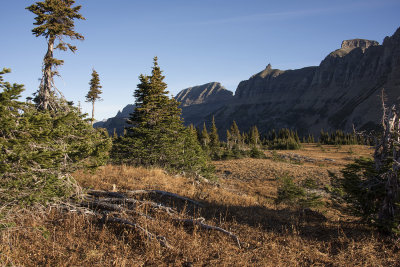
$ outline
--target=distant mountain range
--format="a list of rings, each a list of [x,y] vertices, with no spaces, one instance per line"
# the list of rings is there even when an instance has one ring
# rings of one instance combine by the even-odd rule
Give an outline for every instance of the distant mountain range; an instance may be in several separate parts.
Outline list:
[[[344,40],[340,48],[330,53],[319,65],[295,70],[284,70],[274,69],[269,64],[265,69],[239,84],[234,95],[219,83],[215,82],[189,88],[183,90],[176,95],[176,99],[181,103],[182,113],[185,123],[200,126],[205,122],[209,125],[213,116],[222,135],[231,124],[234,119],[241,130],[247,130],[253,125],[257,125],[261,133],[272,129],[289,128],[298,130],[299,134],[318,133],[321,129],[328,130],[340,129],[351,132],[353,128],[370,130],[378,127],[382,116],[381,91],[384,88],[388,105],[400,100],[400,28],[390,37],[386,37],[381,45],[376,41],[361,39]],[[123,132],[126,119],[133,110],[133,105],[128,105],[113,118],[95,124],[95,127],[106,127],[111,134],[116,129],[119,134]]]

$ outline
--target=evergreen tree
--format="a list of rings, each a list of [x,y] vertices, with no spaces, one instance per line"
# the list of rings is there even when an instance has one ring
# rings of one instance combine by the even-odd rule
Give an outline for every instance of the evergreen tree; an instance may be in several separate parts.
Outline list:
[[[213,115],[212,122],[210,133],[210,149],[214,151],[218,150],[220,146],[220,142],[218,132],[218,130],[215,123],[215,119]]]
[[[309,134],[307,139],[307,143],[315,143],[314,136],[311,134]]]
[[[227,140],[227,148],[230,150],[232,147],[232,137],[230,132],[227,128],[226,132]]]
[[[258,145],[260,141],[260,136],[257,126],[253,126],[250,131],[250,144],[253,145]]]
[[[77,193],[77,187],[70,175],[73,171],[79,168],[94,168],[105,163],[108,158],[108,152],[112,142],[105,131],[94,129],[84,120],[78,109],[71,106],[56,111],[40,111],[33,104],[18,101],[20,94],[23,90],[23,86],[4,82],[1,76],[10,70],[3,70],[0,74],[0,89],[4,89],[0,94],[0,175],[0,192],[0,203],[11,203],[29,204],[37,202],[46,202],[61,198],[65,198]]]
[[[48,49],[44,58],[42,82],[35,98],[36,107],[28,101],[24,102],[18,101],[20,94],[24,89],[22,85],[12,84],[3,81],[2,75],[9,72],[8,68],[0,72],[0,125],[0,192],[0,203],[31,204],[37,202],[46,203],[60,198],[64,199],[79,194],[79,187],[74,181],[70,174],[77,169],[84,168],[94,168],[107,162],[111,141],[106,131],[93,129],[84,118],[79,109],[72,106],[73,102],[68,102],[64,99],[59,99],[53,90],[53,76],[58,74],[54,67],[62,65],[63,61],[53,58],[53,49],[76,51],[75,47],[63,41],[66,36],[72,39],[84,39],[81,35],[74,31],[74,19],[84,19],[78,12],[81,6],[71,7],[75,2],[71,0],[46,0],[32,5],[27,8],[37,16],[34,24],[38,26],[31,31],[37,36],[43,36],[47,39]]]
[[[230,128],[231,135],[232,141],[234,145],[239,145],[239,144],[241,140],[241,134],[239,129],[235,121],[234,120]]]
[[[204,148],[207,148],[210,142],[210,137],[207,131],[207,129],[205,123],[203,123],[203,130],[201,132],[201,138],[200,136],[201,143]]]
[[[100,81],[98,73],[93,69],[92,73],[92,77],[89,83],[90,87],[90,89],[86,96],[86,102],[91,102],[92,104],[92,115],[91,122],[92,126],[94,122],[94,111],[95,103],[97,100],[101,100],[100,94],[102,94],[102,91],[99,89],[103,87],[100,85]]]
[[[246,145],[244,144],[249,144],[249,135],[245,132],[244,131],[241,135],[241,140],[240,138],[241,144],[242,147]]]
[[[270,132],[269,136],[269,140],[271,141],[275,141],[277,139],[277,135],[275,129],[274,129]]]
[[[208,175],[208,160],[198,142],[196,134],[193,129],[189,129],[183,126],[183,122],[180,117],[181,111],[178,106],[180,104],[174,99],[168,98],[167,84],[163,81],[164,77],[155,57],[151,76],[143,75],[138,76],[140,81],[134,93],[136,99],[135,104],[135,109],[130,118],[129,122],[131,125],[124,136],[119,138],[113,145],[112,156],[115,162],[119,163],[136,164],[148,166],[157,166],[197,174]]]
[[[400,234],[400,160],[400,146],[398,141],[400,134],[400,110],[398,104],[393,104],[390,108],[385,106],[383,91],[382,92],[382,103],[383,107],[382,124],[382,130],[375,142],[375,150],[373,155],[373,159],[363,158],[356,159],[353,163],[346,166],[342,171],[342,176],[338,176],[333,173],[330,173],[334,187],[333,196],[335,200],[343,201],[347,202],[346,210],[361,217],[363,221],[369,223],[378,227],[385,232],[399,236]]]
[[[296,132],[292,130],[288,129],[280,129],[278,133],[276,135],[276,131],[272,131],[269,135],[269,140],[268,145],[269,149],[299,149],[301,146],[299,138]]]
[[[64,41],[64,37],[68,37],[73,40],[74,39],[83,40],[84,36],[74,31],[74,20],[79,19],[83,20],[85,19],[79,12],[81,6],[73,6],[75,2],[74,0],[44,0],[25,8],[36,15],[34,25],[38,25],[31,32],[37,37],[42,36],[46,37],[48,48],[43,60],[43,73],[42,82],[36,98],[36,102],[39,108],[47,110],[48,109],[54,110],[58,104],[58,101],[53,100],[55,92],[51,90],[54,87],[53,76],[58,74],[55,68],[63,64],[63,60],[60,60],[53,57],[54,50],[56,49],[64,51],[68,50],[75,52],[78,48]]]

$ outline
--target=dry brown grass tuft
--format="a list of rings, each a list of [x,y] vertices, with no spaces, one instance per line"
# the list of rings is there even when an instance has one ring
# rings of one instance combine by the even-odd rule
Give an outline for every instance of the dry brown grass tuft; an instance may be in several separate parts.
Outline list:
[[[230,237],[214,231],[202,231],[196,227],[190,228],[175,223],[161,212],[151,214],[156,220],[136,219],[138,223],[155,233],[166,237],[174,249],[163,248],[156,242],[149,240],[133,229],[110,224],[102,225],[97,221],[73,212],[67,213],[55,208],[37,208],[29,210],[11,210],[6,217],[0,218],[0,264],[7,266],[34,266],[39,265],[62,266],[203,266],[396,266],[400,261],[399,242],[382,236],[368,228],[355,223],[353,219],[328,208],[321,210],[328,219],[323,221],[319,216],[308,215],[283,206],[276,206],[273,201],[276,196],[277,176],[288,174],[298,179],[315,178],[321,187],[329,181],[327,170],[338,171],[356,155],[369,155],[370,151],[362,146],[342,147],[338,148],[326,146],[322,149],[311,145],[299,151],[279,151],[280,154],[294,153],[316,159],[314,162],[293,163],[268,159],[247,159],[215,162],[220,184],[202,183],[180,176],[170,176],[161,170],[155,169],[151,170],[124,166],[106,166],[93,173],[77,172],[74,176],[83,187],[106,190],[112,190],[114,184],[118,191],[141,189],[156,189],[168,191],[200,201],[205,204],[205,208],[195,211],[196,215],[204,217],[209,224],[220,226],[237,234],[243,245],[240,250]],[[172,203],[178,208],[185,209],[178,203]],[[148,212],[147,207],[142,207],[142,212]]]

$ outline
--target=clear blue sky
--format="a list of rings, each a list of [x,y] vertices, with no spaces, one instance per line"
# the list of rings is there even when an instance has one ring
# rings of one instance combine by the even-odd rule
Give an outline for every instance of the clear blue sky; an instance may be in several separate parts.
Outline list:
[[[356,38],[372,39],[382,43],[384,37],[392,34],[400,25],[400,0],[331,0],[274,1],[260,0],[159,0],[147,1],[125,0],[76,0],[83,6],[81,12],[87,20],[76,23],[76,30],[85,36],[85,41],[73,43],[79,48],[76,53],[65,52],[57,53],[57,57],[64,60],[65,64],[59,69],[62,78],[56,78],[56,85],[63,93],[67,99],[76,102],[81,101],[84,111],[90,112],[90,105],[84,101],[93,67],[98,71],[103,89],[103,101],[97,104],[95,117],[99,120],[113,116],[127,104],[134,102],[133,94],[140,74],[150,74],[153,56],[158,56],[171,94],[176,95],[181,89],[214,81],[220,82],[228,89],[234,92],[239,82],[262,70],[269,63],[276,69],[293,69],[319,64],[328,53],[340,47],[342,40]],[[12,75],[7,75],[6,80],[25,84],[26,90],[23,96],[29,96],[38,89],[42,60],[46,50],[46,40],[42,37],[36,38],[31,33],[35,16],[24,8],[35,1],[21,0],[1,0],[0,11],[1,34],[0,49],[0,68],[7,67],[12,68]]]

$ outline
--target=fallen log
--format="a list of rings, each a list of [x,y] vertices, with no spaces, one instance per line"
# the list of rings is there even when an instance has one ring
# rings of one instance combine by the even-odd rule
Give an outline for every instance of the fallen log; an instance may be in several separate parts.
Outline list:
[[[186,197],[181,196],[177,194],[165,191],[159,190],[131,190],[124,192],[128,195],[132,195],[149,194],[157,194],[163,196],[165,196],[177,199],[188,202],[192,204],[200,207],[204,207],[205,206],[201,203],[194,200],[190,199]]]
[[[95,205],[100,206],[104,205],[105,208],[110,208],[114,210],[120,209],[121,208],[119,205],[111,206],[113,204],[118,203],[122,205],[128,204],[127,205],[129,209],[129,206],[133,206],[134,209],[138,205],[147,205],[153,208],[165,211],[169,214],[177,214],[177,211],[176,211],[172,208],[156,202],[150,201],[138,200],[131,198],[104,198],[102,199],[95,199],[97,200],[85,199],[89,201],[93,201],[93,203],[91,204],[98,203]]]
[[[219,227],[206,224],[204,218],[194,218],[190,219],[186,218],[179,218],[179,213],[173,208],[160,203],[146,200],[138,200],[131,197],[144,194],[155,194],[181,200],[196,206],[203,207],[202,203],[193,200],[170,192],[158,190],[134,190],[123,192],[113,192],[97,190],[87,190],[88,195],[84,196],[83,201],[76,205],[85,209],[85,213],[91,215],[100,216],[103,223],[116,223],[131,226],[143,233],[151,240],[156,239],[163,247],[172,248],[165,237],[156,235],[150,232],[138,224],[131,221],[133,218],[128,219],[119,217],[121,215],[127,216],[133,213],[151,220],[154,220],[154,218],[146,214],[140,212],[136,210],[139,206],[147,205],[152,208],[160,210],[168,214],[171,218],[172,222],[182,224],[185,226],[197,226],[201,229],[218,231],[232,238],[236,243],[239,248],[241,248],[241,244],[238,237],[231,232]]]

